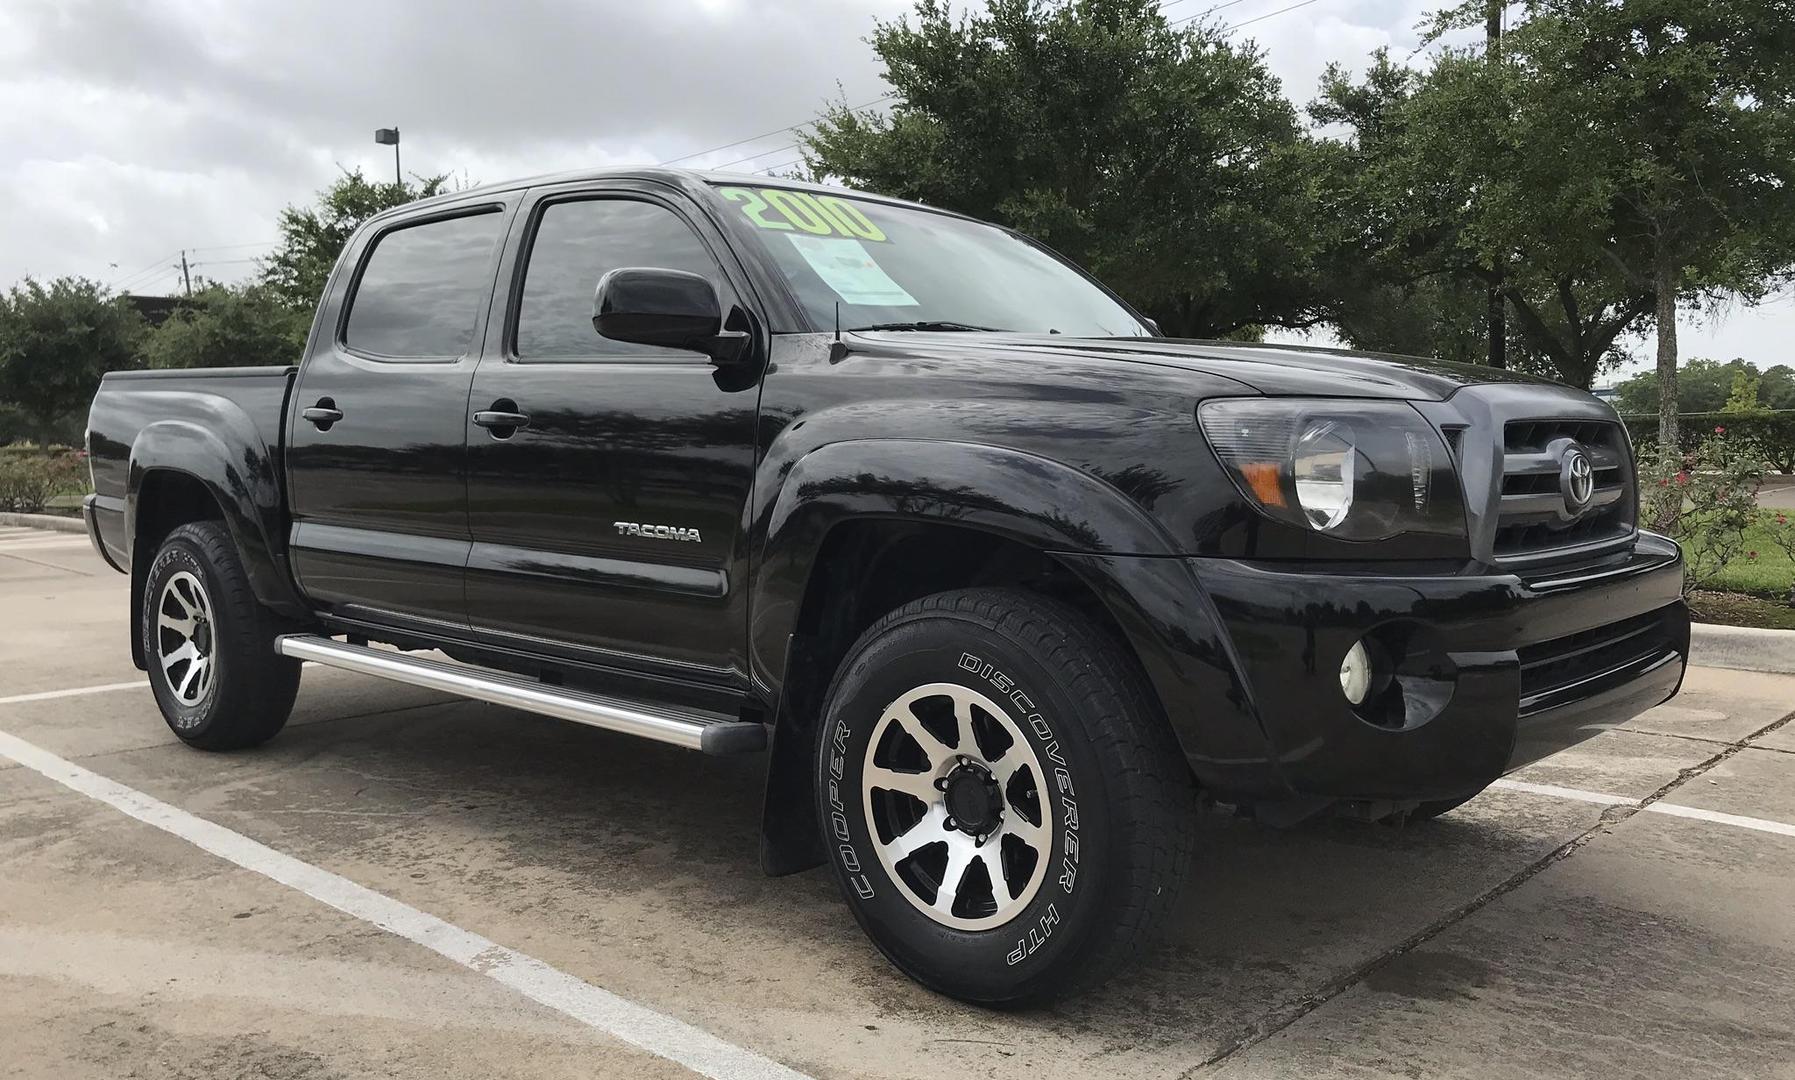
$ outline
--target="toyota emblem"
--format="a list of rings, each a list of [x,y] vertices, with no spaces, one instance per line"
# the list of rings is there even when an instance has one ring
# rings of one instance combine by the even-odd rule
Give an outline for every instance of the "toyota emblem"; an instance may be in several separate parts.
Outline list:
[[[1562,461],[1561,485],[1567,511],[1574,515],[1582,513],[1589,505],[1594,496],[1595,482],[1593,465],[1587,453],[1580,446],[1572,445],[1565,449]]]

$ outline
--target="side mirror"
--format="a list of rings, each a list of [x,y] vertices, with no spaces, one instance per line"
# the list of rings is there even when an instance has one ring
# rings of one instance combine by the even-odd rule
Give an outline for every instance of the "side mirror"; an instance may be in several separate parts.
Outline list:
[[[742,331],[724,331],[720,303],[714,286],[703,276],[670,268],[626,267],[611,270],[600,278],[595,292],[593,326],[600,335],[613,340],[702,352],[719,361],[735,360],[745,353],[749,335]]]

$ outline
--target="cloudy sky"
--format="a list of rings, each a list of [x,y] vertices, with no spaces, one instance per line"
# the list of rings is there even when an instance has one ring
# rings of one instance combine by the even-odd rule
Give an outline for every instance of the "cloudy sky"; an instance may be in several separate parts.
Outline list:
[[[905,0],[5,0],[0,3],[0,192],[0,287],[24,276],[84,275],[134,293],[174,292],[181,248],[203,276],[229,281],[250,273],[273,238],[276,212],[328,183],[344,167],[388,175],[391,149],[371,142],[374,127],[399,125],[405,171],[489,181],[567,168],[670,161],[748,171],[784,166],[798,155],[786,126],[808,120],[826,101],[873,102],[886,90],[865,38],[875,22],[908,9]],[[1234,0],[1207,16],[1259,41],[1291,97],[1306,102],[1329,61],[1359,65],[1377,45],[1410,54],[1422,13],[1437,5],[1420,0],[1309,0]],[[1795,302],[1787,300],[1684,328],[1684,355],[1745,356],[1766,365],[1788,359],[1784,344],[1795,336]],[[1221,0],[1162,0],[1171,19],[1201,13]]]

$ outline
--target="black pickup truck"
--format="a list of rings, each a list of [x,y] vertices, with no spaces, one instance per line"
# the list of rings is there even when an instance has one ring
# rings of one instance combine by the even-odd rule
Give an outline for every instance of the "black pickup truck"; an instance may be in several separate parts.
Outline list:
[[[1417,820],[1450,811],[1502,775],[1668,699],[1680,686],[1689,641],[1678,547],[1639,528],[1628,436],[1609,407],[1576,390],[1491,369],[1316,349],[1161,339],[1151,322],[1056,254],[1010,231],[923,206],[825,187],[663,169],[553,176],[455,193],[377,215],[352,237],[324,293],[300,367],[112,373],[91,408],[89,529],[103,558],[131,577],[132,649],[173,732],[203,750],[251,747],[279,732],[309,660],[715,753],[768,752],[762,859],[773,874],[829,863],[860,924],[897,966],[933,988],[976,1002],[1038,1001],[1092,984],[1147,944],[1191,870],[1200,797],[1286,824],[1328,811]]]

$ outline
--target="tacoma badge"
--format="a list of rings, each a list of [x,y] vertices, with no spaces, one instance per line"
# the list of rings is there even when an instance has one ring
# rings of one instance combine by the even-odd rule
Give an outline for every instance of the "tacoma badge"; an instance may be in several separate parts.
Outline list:
[[[698,529],[661,525],[645,525],[637,523],[617,521],[614,525],[620,535],[669,540],[700,542],[701,536]]]

